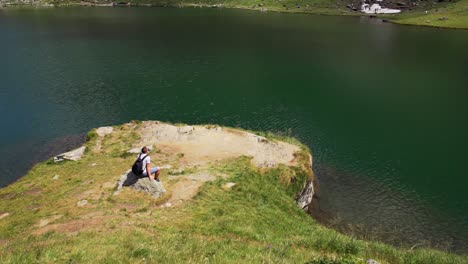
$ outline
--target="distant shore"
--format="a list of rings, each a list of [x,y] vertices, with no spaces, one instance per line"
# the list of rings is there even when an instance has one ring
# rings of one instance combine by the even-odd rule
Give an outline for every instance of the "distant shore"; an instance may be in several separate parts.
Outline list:
[[[451,15],[437,9],[435,12],[441,14],[434,14],[434,12],[422,11],[408,11],[397,14],[367,14],[344,7],[325,7],[327,6],[314,7],[307,5],[304,7],[299,6],[295,8],[291,8],[282,6],[257,4],[251,6],[239,4],[193,3],[179,2],[161,2],[145,3],[123,2],[85,2],[87,1],[75,2],[45,3],[40,1],[36,2],[23,3],[10,3],[4,1],[0,3],[0,8],[17,8],[40,7],[135,7],[172,7],[185,8],[189,7],[196,8],[219,8],[240,9],[264,12],[296,13],[303,14],[329,15],[342,16],[360,16],[378,20],[383,23],[387,22],[396,24],[442,28],[455,29],[468,29],[468,16],[456,15],[455,18]],[[461,0],[462,4],[458,3],[453,3],[459,5],[463,10],[465,0]],[[460,20],[457,23],[454,19]]]

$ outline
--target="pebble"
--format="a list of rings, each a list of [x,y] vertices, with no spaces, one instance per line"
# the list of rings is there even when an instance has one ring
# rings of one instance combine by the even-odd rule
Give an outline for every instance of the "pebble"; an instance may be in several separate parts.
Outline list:
[[[87,203],[88,205],[88,201],[86,200],[80,200],[77,204],[77,206],[82,207],[86,205]]]
[[[2,219],[10,215],[10,213],[4,213],[0,215],[0,219]]]
[[[229,189],[236,185],[237,184],[233,182],[229,182],[225,184],[224,183],[223,188]]]

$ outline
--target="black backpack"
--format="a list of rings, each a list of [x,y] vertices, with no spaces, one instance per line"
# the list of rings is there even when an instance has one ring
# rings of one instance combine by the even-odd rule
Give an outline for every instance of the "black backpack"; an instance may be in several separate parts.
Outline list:
[[[143,163],[144,159],[148,157],[148,155],[147,155],[142,158],[141,159],[142,154],[140,154],[140,155],[135,162],[132,167],[132,172],[136,175],[142,175],[145,168],[143,168]]]

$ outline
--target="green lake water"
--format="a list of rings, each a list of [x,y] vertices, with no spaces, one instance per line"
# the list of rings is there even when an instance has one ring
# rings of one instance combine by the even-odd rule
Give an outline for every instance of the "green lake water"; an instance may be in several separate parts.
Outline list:
[[[272,13],[236,10],[187,8],[50,8],[52,9],[0,10],[0,115],[2,123],[0,131],[0,186],[5,186],[21,176],[36,162],[80,144],[84,134],[93,127],[123,123],[132,120],[156,120],[194,124],[213,123],[255,130],[267,130],[295,136],[313,149],[315,170],[320,183],[320,205],[326,224],[347,232],[400,245],[424,245],[468,254],[468,121],[468,31],[402,26],[380,22],[376,19]]]

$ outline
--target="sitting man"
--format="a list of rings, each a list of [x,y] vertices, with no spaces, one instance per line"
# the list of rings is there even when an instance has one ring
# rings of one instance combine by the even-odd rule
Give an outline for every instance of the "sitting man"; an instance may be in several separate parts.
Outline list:
[[[141,152],[138,156],[132,168],[132,172],[138,176],[144,177],[148,176],[151,180],[155,180],[159,182],[159,177],[160,171],[159,167],[156,167],[150,168],[151,159],[149,155],[149,151],[147,147],[146,146],[142,148]]]

